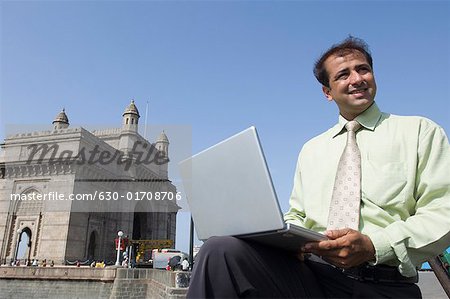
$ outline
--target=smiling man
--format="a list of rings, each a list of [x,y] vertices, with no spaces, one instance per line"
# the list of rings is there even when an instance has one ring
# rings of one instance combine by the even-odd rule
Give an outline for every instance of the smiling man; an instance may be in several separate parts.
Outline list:
[[[424,261],[441,252],[450,245],[450,185],[448,172],[450,168],[450,148],[444,130],[427,118],[398,116],[381,112],[374,101],[376,89],[372,58],[365,41],[351,37],[333,46],[319,58],[315,65],[314,73],[327,99],[336,103],[339,110],[339,121],[334,127],[307,142],[299,154],[289,209],[285,216],[285,221],[327,234],[329,240],[310,243],[299,249],[299,256],[232,237],[211,238],[202,247],[197,257],[187,298],[393,298],[420,298],[421,294],[417,284],[417,268]]]
[[[335,101],[339,108],[341,115],[348,120],[352,120],[368,108],[373,103],[376,92],[376,85],[372,69],[372,67],[362,53],[354,51],[347,54],[344,52],[338,55],[336,54],[327,57],[324,63],[324,68],[328,74],[328,85],[322,87],[324,93],[329,101]]]

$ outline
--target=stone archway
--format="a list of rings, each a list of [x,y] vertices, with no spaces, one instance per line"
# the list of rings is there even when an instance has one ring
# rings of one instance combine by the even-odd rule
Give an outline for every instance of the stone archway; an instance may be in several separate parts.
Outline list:
[[[142,236],[141,229],[142,231],[141,225],[142,225],[141,223],[142,213],[135,212],[134,214],[133,223],[133,228],[132,239],[135,240],[140,240]]]
[[[32,233],[30,228],[26,227],[25,227],[22,231],[19,236],[19,241],[17,250],[17,254],[16,258],[22,260],[26,259],[26,261],[30,259],[32,239]]]
[[[43,218],[43,214],[44,204],[42,200],[31,200],[41,194],[37,187],[32,186],[20,193],[20,198],[24,198],[27,200],[15,200],[11,203],[12,215],[8,224],[9,230],[6,250],[2,257],[6,262],[6,259],[14,259],[18,257],[21,259],[27,259],[36,258],[39,253],[38,250],[38,245],[40,241],[41,229]]]
[[[99,242],[98,237],[98,233],[95,232],[97,231],[92,231],[89,237],[89,240],[87,254],[87,259],[90,260],[96,260],[100,257],[98,256],[99,248],[98,244]]]
[[[154,213],[148,212],[146,210],[140,201],[135,207],[133,215],[133,225],[132,236],[131,236],[133,240],[145,240],[154,238],[154,227],[152,222],[154,217],[152,217]]]

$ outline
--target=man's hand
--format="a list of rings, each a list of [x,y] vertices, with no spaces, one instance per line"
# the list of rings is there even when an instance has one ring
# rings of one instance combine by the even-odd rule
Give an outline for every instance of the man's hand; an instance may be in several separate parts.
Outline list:
[[[374,260],[375,254],[375,249],[369,237],[357,231],[350,229],[342,229],[338,230],[332,230],[325,233],[329,239],[325,241],[307,243],[302,249],[302,253],[311,253],[321,257],[328,262],[340,268],[348,268],[358,266],[363,263],[369,261]]]

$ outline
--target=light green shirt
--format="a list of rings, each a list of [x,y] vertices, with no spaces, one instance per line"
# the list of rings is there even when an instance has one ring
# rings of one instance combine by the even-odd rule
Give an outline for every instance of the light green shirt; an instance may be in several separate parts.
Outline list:
[[[450,149],[448,140],[442,128],[426,118],[411,116],[399,116],[381,113],[375,103],[355,119],[364,127],[355,135],[361,154],[361,212],[359,230],[370,237],[376,250],[376,264],[395,265],[404,276],[415,276],[416,267],[429,258],[443,252],[450,244]],[[329,209],[337,166],[346,142],[345,119],[340,115],[339,123],[327,131],[307,142],[303,147],[299,155],[292,194],[290,198],[290,209],[285,215],[285,221],[320,232],[326,230]]]

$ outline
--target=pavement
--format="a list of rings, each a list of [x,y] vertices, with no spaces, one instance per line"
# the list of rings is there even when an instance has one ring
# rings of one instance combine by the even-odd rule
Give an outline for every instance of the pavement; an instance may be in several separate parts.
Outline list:
[[[423,299],[447,299],[448,297],[437,279],[433,271],[419,271],[419,282],[418,284],[422,292]]]

